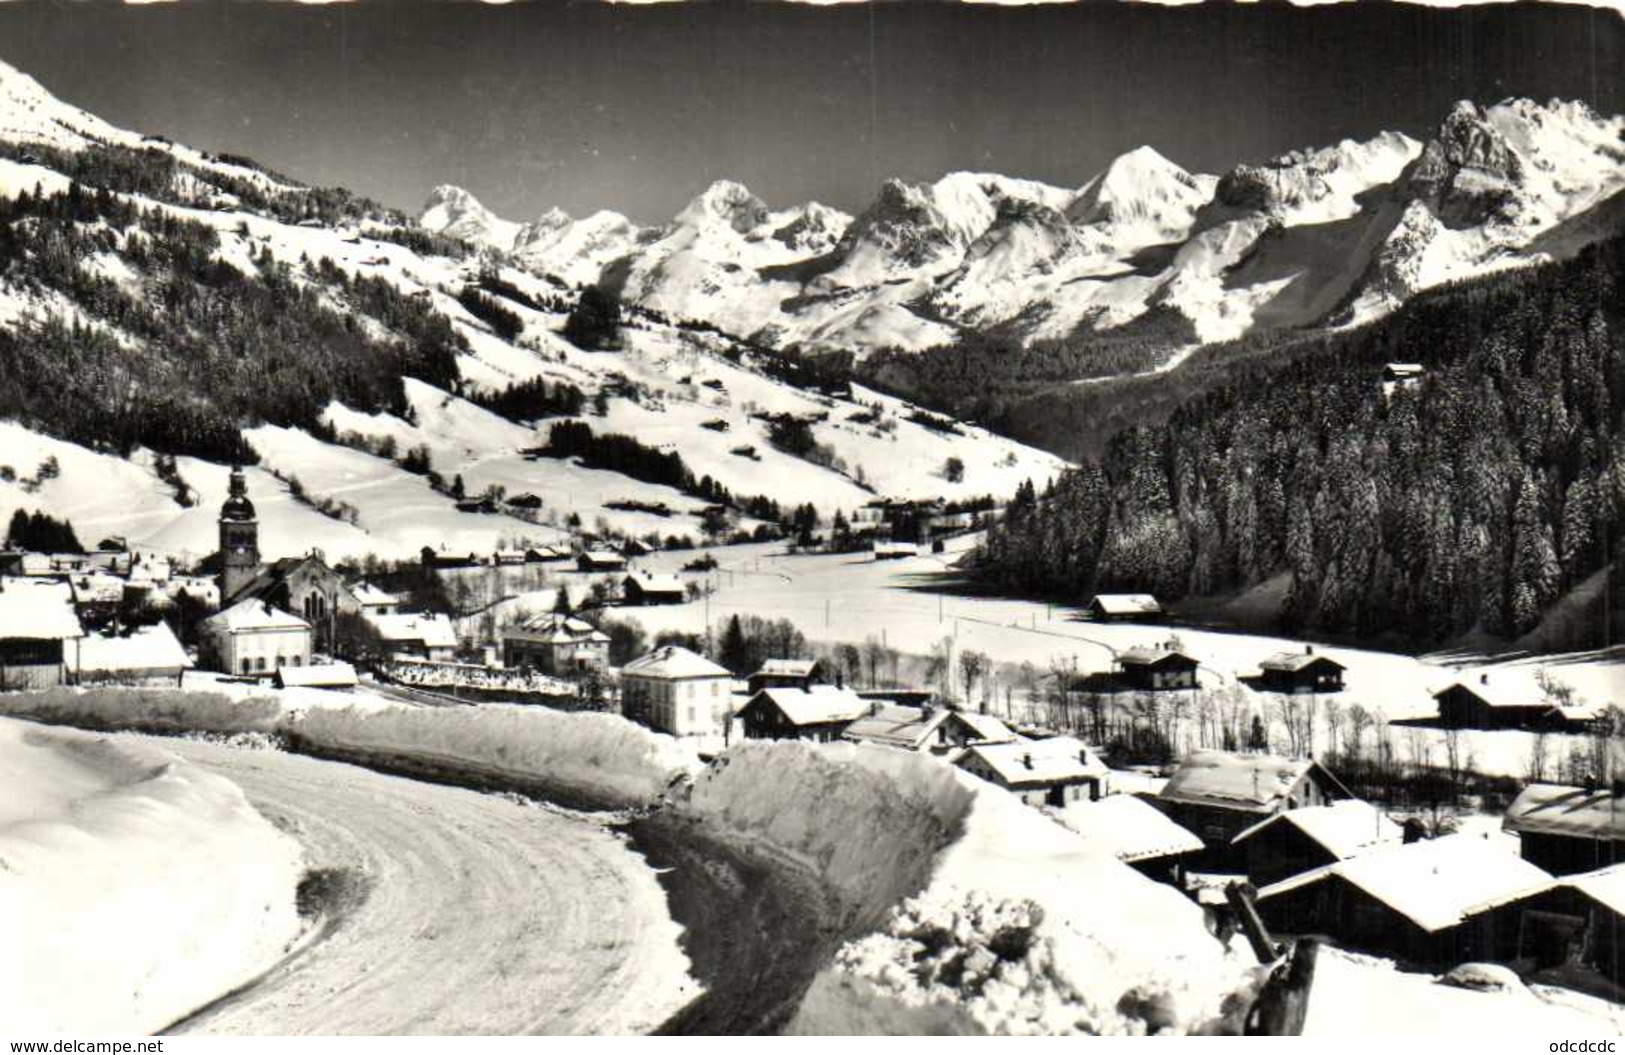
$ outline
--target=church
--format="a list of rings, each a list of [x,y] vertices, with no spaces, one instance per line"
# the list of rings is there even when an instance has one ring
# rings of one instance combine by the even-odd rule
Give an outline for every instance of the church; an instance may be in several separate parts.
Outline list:
[[[219,515],[220,596],[222,613],[246,600],[255,600],[299,617],[310,627],[314,652],[330,653],[334,650],[336,622],[340,615],[361,615],[363,605],[338,573],[328,566],[318,549],[300,557],[283,558],[269,563],[262,562],[259,550],[257,513],[247,494],[246,478],[240,467],[233,467],[228,496]]]

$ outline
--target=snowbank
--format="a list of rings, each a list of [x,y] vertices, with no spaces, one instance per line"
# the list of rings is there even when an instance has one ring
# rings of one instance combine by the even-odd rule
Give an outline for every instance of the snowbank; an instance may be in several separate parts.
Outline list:
[[[851,940],[814,983],[791,1029],[801,1033],[849,1033],[878,1021],[931,1021],[937,1029],[1007,1033],[1123,1033],[1192,1030],[1221,1014],[1226,997],[1245,984],[1246,963],[1230,957],[1206,931],[1199,908],[1171,889],[1152,882],[1004,792],[928,757],[865,745],[744,742],[696,780],[677,807],[721,836],[794,862],[814,873],[849,905]]]
[[[0,1030],[12,1034],[128,1034],[153,1032],[260,973],[282,956],[301,930],[294,897],[303,867],[299,847],[258,814],[235,785],[155,750],[89,734],[0,720],[0,881],[0,933],[5,935],[6,954],[0,957]]]
[[[589,805],[619,807],[644,804],[659,798],[674,779],[701,768],[694,748],[613,715],[563,712],[541,707],[497,704],[465,707],[420,707],[396,703],[363,693],[341,693],[310,689],[282,690],[222,683],[211,691],[118,688],[49,690],[33,693],[0,694],[0,712],[52,723],[164,733],[254,734],[284,737],[302,750],[430,773],[469,775],[505,785],[537,787],[579,798]]]
[[[535,785],[583,796],[596,805],[637,806],[659,798],[673,781],[700,768],[696,754],[674,740],[613,715],[562,711],[515,705],[484,705],[476,707],[446,708],[392,707],[376,709],[325,709],[308,711],[286,730],[298,742],[318,749],[467,774],[476,773],[508,784]]]

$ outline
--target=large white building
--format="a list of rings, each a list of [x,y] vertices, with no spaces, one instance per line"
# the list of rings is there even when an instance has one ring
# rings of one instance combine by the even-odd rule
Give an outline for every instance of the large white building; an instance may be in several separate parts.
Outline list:
[[[726,669],[681,646],[664,646],[627,664],[621,671],[622,712],[625,717],[656,730],[680,736],[725,736],[732,714],[732,676]]]
[[[503,663],[511,669],[530,668],[552,676],[563,677],[589,669],[604,669],[608,663],[609,637],[589,622],[560,613],[549,613],[529,619],[503,633]]]
[[[284,666],[309,666],[313,647],[311,625],[304,620],[258,599],[249,597],[206,619],[199,626],[201,650],[205,665],[224,672],[248,676],[271,675]]]

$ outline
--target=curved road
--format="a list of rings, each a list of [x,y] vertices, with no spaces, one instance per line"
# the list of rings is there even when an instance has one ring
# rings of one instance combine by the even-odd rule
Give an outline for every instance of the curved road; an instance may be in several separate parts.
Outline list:
[[[303,843],[309,867],[333,878],[323,886],[329,925],[313,940],[256,982],[173,1026],[173,1032],[232,1034],[425,1034],[624,1033],[649,1031],[698,994],[659,882],[645,861],[589,817],[525,804],[517,799],[389,776],[348,765],[278,752],[164,738],[157,745],[234,780],[263,814]]]

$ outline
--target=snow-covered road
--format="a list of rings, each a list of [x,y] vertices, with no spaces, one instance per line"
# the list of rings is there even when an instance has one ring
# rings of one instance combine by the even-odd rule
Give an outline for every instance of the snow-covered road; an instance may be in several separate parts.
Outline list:
[[[177,1025],[177,1031],[224,1034],[423,1034],[624,1033],[651,1030],[698,993],[655,874],[624,842],[591,820],[504,797],[388,776],[357,767],[274,751],[165,739],[160,746],[238,783],[261,812],[300,840],[312,870],[332,870],[357,896],[343,898],[329,932],[249,987]]]

